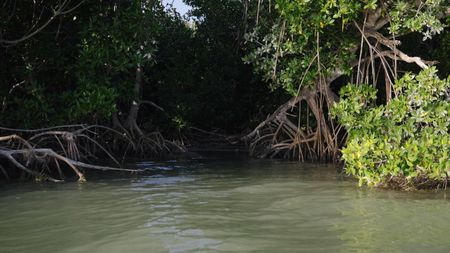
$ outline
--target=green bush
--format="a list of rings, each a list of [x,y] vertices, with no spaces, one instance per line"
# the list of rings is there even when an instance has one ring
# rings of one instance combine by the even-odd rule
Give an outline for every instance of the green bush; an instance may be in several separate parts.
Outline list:
[[[412,74],[406,74],[394,84],[395,97],[386,105],[375,105],[376,89],[370,86],[363,86],[347,85],[341,91],[342,100],[333,107],[332,113],[347,130],[348,134],[347,143],[342,152],[342,157],[345,162],[346,172],[358,178],[361,185],[395,187],[407,189],[412,188],[418,188],[435,187],[447,181],[450,174],[450,77],[444,80],[440,80],[434,67],[422,71],[416,76]]]
[[[109,120],[111,116],[116,110],[116,102],[118,95],[115,89],[100,85],[96,85],[88,83],[80,86],[78,88],[75,92],[70,92],[73,97],[73,102],[69,110],[72,119],[76,122],[96,122],[99,120]]]

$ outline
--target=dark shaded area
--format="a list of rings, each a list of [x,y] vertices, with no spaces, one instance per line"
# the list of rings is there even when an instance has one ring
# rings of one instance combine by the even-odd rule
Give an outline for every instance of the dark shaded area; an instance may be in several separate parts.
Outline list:
[[[187,1],[194,8],[187,21],[172,9],[165,8],[157,1],[87,1],[66,14],[55,17],[41,32],[19,43],[2,43],[0,50],[0,88],[1,108],[0,119],[1,125],[18,128],[37,128],[55,125],[79,123],[112,125],[111,114],[118,113],[119,117],[126,117],[133,100],[132,94],[136,64],[142,65],[144,74],[141,99],[149,103],[141,104],[137,121],[140,127],[147,132],[158,130],[168,137],[178,138],[188,132],[190,126],[210,130],[220,129],[222,133],[239,133],[251,129],[287,98],[283,91],[271,91],[258,75],[254,74],[251,66],[243,63],[244,47],[242,38],[245,26],[242,17],[242,4],[237,1]],[[51,10],[59,7],[62,1],[45,1],[33,3],[25,1],[6,1],[0,14],[2,18],[0,39],[22,38],[29,31],[44,24],[53,17]],[[75,1],[68,4],[67,11],[76,6]],[[155,108],[152,103],[161,107],[164,111]],[[136,54],[143,59],[135,59]]]

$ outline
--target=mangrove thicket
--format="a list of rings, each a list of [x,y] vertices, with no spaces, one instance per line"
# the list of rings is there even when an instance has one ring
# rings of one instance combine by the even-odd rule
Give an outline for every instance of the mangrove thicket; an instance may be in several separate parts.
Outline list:
[[[120,168],[117,156],[136,155],[156,157],[183,152],[197,141],[199,134],[219,139],[226,144],[246,143],[251,155],[263,158],[281,158],[302,161],[344,162],[346,172],[358,178],[361,184],[407,188],[435,187],[445,185],[449,176],[450,128],[449,82],[450,66],[450,5],[448,0],[223,0],[185,0],[191,11],[181,16],[172,5],[156,0],[73,1],[68,0],[30,1],[4,0],[0,9],[0,133],[2,177],[27,177],[60,180],[67,172],[84,181],[84,169],[114,169],[109,166],[97,167],[89,164],[107,157]]]

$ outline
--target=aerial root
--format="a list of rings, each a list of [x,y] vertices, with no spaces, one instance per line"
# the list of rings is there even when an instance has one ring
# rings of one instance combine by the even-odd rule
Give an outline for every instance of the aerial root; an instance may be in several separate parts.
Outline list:
[[[280,107],[264,121],[260,124],[250,133],[242,138],[249,146],[250,154],[263,158],[273,158],[278,157],[302,161],[309,160],[337,161],[338,149],[342,138],[340,134],[340,127],[334,124],[331,118],[320,112],[328,106],[321,92],[313,92],[305,90],[298,96],[294,97]],[[302,101],[306,106],[306,111],[302,109]]]
[[[20,170],[22,176],[27,175],[39,181],[61,182],[65,180],[66,176],[63,171],[67,169],[76,176],[78,181],[82,182],[86,181],[85,172],[88,170],[113,171],[118,171],[132,173],[140,171],[136,170],[120,168],[121,167],[119,163],[106,148],[95,139],[96,131],[90,131],[91,127],[81,126],[70,132],[68,128],[62,127],[56,130],[52,129],[45,129],[41,131],[26,130],[22,132],[27,138],[15,134],[0,136],[0,175],[9,181],[18,171],[14,172],[14,168]],[[106,154],[118,167],[101,166],[82,162],[81,160],[91,156],[99,150]],[[11,129],[0,128],[0,130],[7,131],[15,131]]]

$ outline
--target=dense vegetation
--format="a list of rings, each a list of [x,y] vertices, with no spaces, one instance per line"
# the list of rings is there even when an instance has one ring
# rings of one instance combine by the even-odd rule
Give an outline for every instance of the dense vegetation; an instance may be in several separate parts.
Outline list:
[[[338,160],[340,156],[339,149],[344,146],[342,158],[346,164],[346,171],[359,179],[361,184],[397,186],[403,188],[445,183],[449,175],[448,140],[449,127],[448,112],[448,82],[439,80],[435,70],[429,67],[436,64],[443,78],[449,75],[448,63],[448,41],[449,1],[362,1],[356,0],[286,1],[275,1],[274,10],[279,13],[274,19],[269,6],[264,7],[269,18],[248,33],[248,41],[256,45],[246,57],[273,87],[281,87],[294,96],[246,137],[251,143],[251,150],[262,156],[281,156],[299,159]],[[406,71],[419,72],[420,68],[425,70],[414,80],[410,74],[403,76]],[[353,83],[339,94],[339,89],[346,83]],[[330,115],[333,110],[338,119],[337,123]],[[432,59],[434,55],[442,61],[438,64]],[[410,103],[408,108],[403,107],[406,101]],[[345,99],[339,103],[339,95]]]
[[[32,2],[5,0],[0,11],[0,94],[2,101],[0,117],[1,126],[13,128],[43,128],[56,125],[83,124],[98,126],[92,129],[113,144],[107,147],[157,154],[177,149],[190,137],[194,128],[230,134],[245,134],[242,140],[249,144],[251,153],[260,157],[281,157],[299,160],[340,161],[340,149],[347,144],[342,153],[348,172],[369,185],[394,184],[409,187],[428,182],[443,183],[448,177],[448,114],[448,85],[450,46],[449,23],[450,8],[447,0],[391,0],[332,0],[304,1],[275,0],[271,1],[227,0],[221,1],[185,0],[193,9],[183,18],[172,8],[156,0],[73,1],[67,0],[36,1]],[[418,73],[417,78],[404,72]],[[395,135],[388,135],[388,131],[397,131]],[[90,140],[99,141],[94,135]]]
[[[100,123],[110,125],[116,113],[119,122],[126,125],[134,124],[126,121],[135,117],[147,131],[168,129],[170,134],[177,130],[194,126],[209,129],[218,128],[231,132],[243,131],[271,111],[275,105],[265,105],[271,94],[267,86],[258,77],[253,75],[251,67],[242,63],[242,33],[241,6],[239,2],[213,3],[206,1],[189,1],[194,8],[189,20],[183,18],[172,9],[167,9],[158,1],[115,1],[85,2],[69,13],[57,17],[58,22],[52,22],[41,32],[22,42],[9,44],[5,40],[21,37],[31,24],[38,26],[51,16],[51,8],[56,8],[63,2],[69,2],[66,10],[77,6],[74,1],[41,1],[34,5],[24,2],[17,3],[6,1],[1,17],[6,17],[15,9],[15,16],[2,24],[2,68],[1,92],[3,100],[3,112],[0,116],[3,125],[29,128],[74,123]],[[144,110],[130,118],[133,99],[141,103]],[[140,87],[135,87],[138,67],[143,71]],[[31,19],[42,11],[43,17]],[[134,94],[135,88],[139,90],[139,94]]]
[[[359,178],[361,184],[390,186],[406,188],[415,187],[427,188],[447,181],[450,165],[450,101],[450,77],[444,80],[440,80],[434,67],[421,71],[417,76],[408,73],[396,82],[394,86],[396,95],[388,104],[376,106],[375,102],[377,90],[372,86],[363,85],[359,86],[351,85],[345,86],[341,91],[342,100],[333,108],[333,112],[338,118],[340,123],[346,127],[348,134],[346,147],[342,150],[347,172]]]

